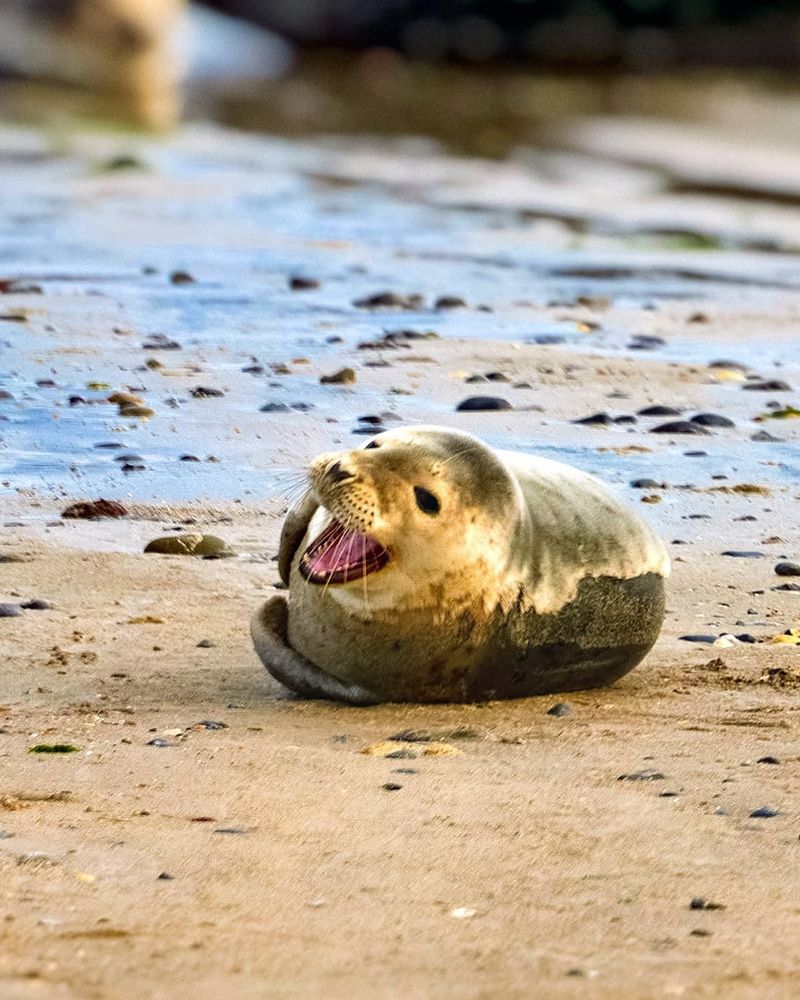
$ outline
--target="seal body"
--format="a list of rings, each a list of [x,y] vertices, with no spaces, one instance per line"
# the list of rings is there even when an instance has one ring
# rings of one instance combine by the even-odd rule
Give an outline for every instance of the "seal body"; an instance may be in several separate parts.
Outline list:
[[[439,428],[415,427],[379,434],[362,450],[320,456],[311,466],[309,495],[286,517],[278,562],[290,595],[273,597],[253,616],[252,631],[256,649],[270,672],[285,685],[302,694],[361,703],[386,701],[455,702],[517,697],[592,687],[612,682],[639,663],[658,637],[664,615],[664,582],[670,566],[663,544],[647,525],[593,477],[560,463],[524,454],[495,451],[468,434]]]

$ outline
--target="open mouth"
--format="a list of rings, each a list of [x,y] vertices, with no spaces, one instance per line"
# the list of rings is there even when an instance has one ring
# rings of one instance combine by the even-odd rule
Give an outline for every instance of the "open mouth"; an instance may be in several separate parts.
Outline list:
[[[300,573],[308,582],[318,584],[338,584],[360,579],[383,568],[390,561],[390,554],[380,542],[366,534],[346,529],[343,525],[334,519],[307,548],[299,564]]]

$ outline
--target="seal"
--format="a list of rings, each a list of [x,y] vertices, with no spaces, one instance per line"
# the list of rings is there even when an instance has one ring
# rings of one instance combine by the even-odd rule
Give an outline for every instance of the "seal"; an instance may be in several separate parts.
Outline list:
[[[319,455],[310,465],[310,491],[286,516],[280,543],[279,570],[289,594],[272,596],[254,615],[251,628],[256,651],[273,677],[298,694],[362,704],[384,702],[458,702],[518,697],[611,684],[636,666],[653,646],[662,626],[669,561],[664,545],[644,521],[617,500],[598,479],[566,465],[534,455],[495,450],[469,434],[445,428],[417,426],[377,434],[363,449]]]

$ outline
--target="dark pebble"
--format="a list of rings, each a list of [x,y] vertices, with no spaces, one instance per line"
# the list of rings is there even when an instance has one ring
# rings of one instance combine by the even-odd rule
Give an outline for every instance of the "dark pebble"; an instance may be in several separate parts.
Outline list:
[[[182,462],[199,462],[201,461],[199,457],[192,454],[181,454],[178,460]]]
[[[171,273],[169,279],[172,285],[181,285],[192,284],[195,280],[191,274],[182,270],[176,270]]]
[[[667,434],[681,434],[706,435],[709,433],[704,427],[687,421],[680,420],[676,421],[670,421],[666,423],[658,425],[650,430],[651,433]]]
[[[166,872],[162,872],[157,876],[157,880],[161,880],[165,881],[170,880],[174,880],[174,876]]]
[[[117,450],[125,447],[121,442],[111,442],[102,442],[98,443],[93,446],[95,449],[112,450]]]
[[[485,378],[490,382],[507,383],[511,382],[508,376],[501,372],[489,372],[485,374]]]
[[[181,343],[162,334],[151,334],[142,344],[143,350],[181,350]]]
[[[774,571],[778,576],[800,576],[800,564],[789,562],[780,562],[776,564]]]
[[[712,911],[725,909],[725,905],[711,901],[710,901],[703,897],[694,897],[691,901],[689,905],[690,910],[697,910]]]
[[[0,618],[7,618],[20,616],[22,613],[20,606],[10,603],[0,603]]]
[[[637,423],[637,419],[634,415],[628,414],[623,414],[613,418],[613,423],[617,424],[626,425],[631,425]]]
[[[530,342],[544,346],[565,344],[567,340],[566,336],[555,334],[541,334],[530,338]]]
[[[773,818],[779,815],[779,811],[768,806],[763,806],[749,813],[750,818]]]
[[[730,419],[722,415],[711,413],[700,413],[689,419],[691,423],[704,427],[714,427],[727,428],[734,427],[735,423]]]
[[[144,461],[144,459],[139,455],[131,453],[124,453],[120,455],[114,456],[114,461],[120,463],[132,462],[135,463]]]
[[[410,294],[404,295],[389,291],[384,291],[354,301],[353,305],[359,308],[373,309],[380,308],[418,309],[424,307],[424,297],[419,294]]]
[[[639,416],[651,417],[672,416],[680,416],[682,411],[679,409],[665,405],[657,404],[649,406],[637,411]]]
[[[718,359],[709,363],[709,368],[716,369],[714,368],[730,369],[739,371],[746,374],[749,370],[748,366],[733,360],[727,359]]]
[[[484,383],[488,383],[489,379],[485,376],[480,374],[475,374],[469,376],[464,379],[465,383],[469,384]]]
[[[512,404],[505,399],[499,397],[487,396],[471,396],[459,403],[456,407],[456,411],[488,411],[513,410]]]
[[[695,928],[689,932],[690,936],[699,937],[708,937],[712,935],[712,932],[707,929],[703,928]]]
[[[222,828],[216,828],[213,832],[217,834],[230,835],[244,835],[248,832],[246,829],[237,827],[224,827]]]
[[[458,308],[466,307],[466,303],[461,297],[449,295],[444,295],[436,299],[434,306],[438,310]]]
[[[228,725],[224,722],[212,720],[202,720],[196,724],[207,731],[215,731],[227,729]]]
[[[662,489],[667,488],[667,484],[658,482],[652,479],[646,478],[636,479],[629,483],[630,487],[637,489]]]
[[[289,288],[294,291],[303,291],[316,289],[320,287],[320,281],[316,279],[299,276],[292,276],[289,280]]]
[[[225,395],[222,390],[212,387],[197,386],[190,391],[190,395],[194,398],[198,399],[203,398],[221,397]]]
[[[763,756],[756,761],[760,764],[774,765],[778,765],[782,762],[779,759],[773,756]]]
[[[394,791],[401,790],[403,786],[400,784],[393,782],[387,782],[382,785],[383,789],[387,791]]]
[[[756,391],[781,392],[792,391],[792,387],[784,381],[780,380],[768,380],[760,381],[747,382],[741,387],[745,390]]]
[[[800,584],[796,583],[788,583],[780,585],[770,588],[775,591],[792,592],[800,592]]]
[[[693,634],[688,634],[686,635],[679,636],[679,640],[698,643],[714,643],[718,637],[713,635]]]
[[[212,640],[208,639],[203,639],[197,643],[197,648],[213,648],[217,645]]]
[[[384,418],[380,415],[371,414],[357,417],[358,422],[374,426],[382,426]]]
[[[672,791],[666,790],[668,791],[663,791],[659,793],[659,797],[670,798],[679,796],[679,792]]]
[[[87,404],[87,400],[83,397],[78,395],[70,395],[68,398],[68,403],[70,407],[74,407],[79,405],[83,405]]]
[[[757,637],[753,636],[752,634],[746,633],[742,633],[740,634],[736,634],[735,637],[738,641],[749,644],[756,644],[758,641]]]
[[[407,749],[400,749],[386,754],[386,759],[414,759],[419,755],[415,752]]]
[[[652,781],[663,780],[666,776],[662,773],[655,770],[641,770],[643,771],[634,772],[627,774],[623,774],[618,777],[619,781]]]
[[[260,412],[267,413],[280,413],[291,412],[291,409],[288,404],[280,402],[269,402],[260,407]]]
[[[614,422],[612,418],[607,412],[598,412],[585,417],[573,420],[572,423],[580,425],[608,425]]]
[[[627,345],[628,349],[637,350],[653,350],[665,345],[666,341],[661,337],[649,335],[635,335]]]
[[[257,364],[253,364],[241,368],[241,372],[256,375],[265,374],[265,368],[261,365]]]
[[[34,598],[21,603],[20,607],[27,610],[50,610],[53,606],[45,600]]]
[[[165,739],[159,738],[155,738],[147,742],[146,746],[160,747],[158,748],[169,747],[174,747],[175,744]]]
[[[761,430],[751,435],[750,440],[754,442],[763,443],[771,443],[784,441],[784,439],[775,436],[764,430]]]
[[[374,435],[386,430],[385,426],[379,425],[375,426],[360,426],[352,429],[350,433],[357,435]]]
[[[685,457],[706,457],[708,452],[696,450],[688,451],[683,453]]]
[[[571,714],[572,710],[571,706],[565,702],[556,703],[547,710],[546,714],[550,716],[563,717]]]
[[[720,554],[724,556],[738,558],[764,558],[764,553],[756,551],[749,551],[727,550]]]

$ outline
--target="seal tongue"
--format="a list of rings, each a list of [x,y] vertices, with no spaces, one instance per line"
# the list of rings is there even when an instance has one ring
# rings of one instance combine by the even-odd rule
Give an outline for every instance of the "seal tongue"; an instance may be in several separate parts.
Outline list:
[[[366,534],[347,529],[336,520],[332,520],[329,524],[307,549],[300,563],[300,572],[311,583],[341,583],[360,578],[383,567],[389,560],[389,553],[377,540]]]

